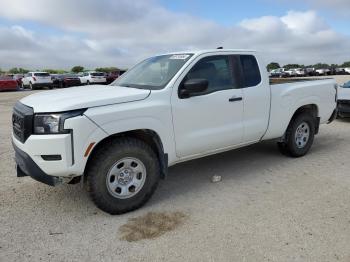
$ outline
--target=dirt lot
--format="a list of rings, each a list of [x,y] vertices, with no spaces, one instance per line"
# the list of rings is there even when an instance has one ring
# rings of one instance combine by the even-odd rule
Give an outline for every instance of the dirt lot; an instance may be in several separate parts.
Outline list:
[[[306,157],[298,159],[287,158],[279,154],[273,142],[266,142],[238,150],[185,163],[171,168],[168,180],[162,181],[152,200],[143,208],[135,212],[120,216],[111,216],[100,211],[90,201],[86,192],[78,185],[65,185],[52,188],[28,178],[16,178],[10,138],[11,108],[15,101],[31,92],[0,93],[0,261],[179,261],[350,261],[350,146],[350,121],[338,120],[330,125],[322,126],[311,151]],[[119,227],[127,222],[129,218],[144,215],[150,211],[163,212],[177,211],[183,212],[187,218],[182,225],[158,238],[131,242],[120,239]],[[210,183],[212,175],[222,175],[222,182]],[[346,78],[339,78],[340,83]]]

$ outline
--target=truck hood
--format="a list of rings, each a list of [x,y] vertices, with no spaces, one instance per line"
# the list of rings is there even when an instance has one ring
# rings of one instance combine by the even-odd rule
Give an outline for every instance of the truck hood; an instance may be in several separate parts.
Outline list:
[[[89,85],[91,86],[71,87],[73,88],[46,91],[30,95],[20,100],[20,102],[33,108],[35,113],[52,112],[59,112],[85,108],[129,102],[142,100],[148,97],[151,91],[149,90],[132,88],[117,86],[95,85]]]

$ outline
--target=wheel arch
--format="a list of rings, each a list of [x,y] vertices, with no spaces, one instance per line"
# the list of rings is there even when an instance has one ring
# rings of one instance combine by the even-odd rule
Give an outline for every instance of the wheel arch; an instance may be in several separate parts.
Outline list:
[[[291,121],[297,116],[301,114],[302,113],[309,113],[314,117],[318,117],[319,115],[319,110],[317,105],[315,104],[308,104],[306,105],[300,106],[294,113],[291,119]]]
[[[137,129],[113,134],[104,138],[95,145],[90,153],[86,163],[85,170],[86,171],[90,162],[98,152],[100,150],[105,146],[107,146],[112,140],[119,139],[129,137],[138,139],[144,142],[149,145],[156,154],[160,165],[161,173],[161,178],[166,178],[168,171],[168,154],[164,152],[163,144],[160,137],[156,131],[149,129]]]
[[[299,116],[300,114],[307,113],[311,114],[315,119],[315,134],[317,134],[319,130],[320,121],[319,114],[319,110],[317,105],[312,103],[313,104],[308,104],[301,106],[300,107],[296,109],[289,122],[285,132],[287,131],[288,128],[295,118]],[[282,140],[285,140],[285,137],[286,133],[283,134]]]

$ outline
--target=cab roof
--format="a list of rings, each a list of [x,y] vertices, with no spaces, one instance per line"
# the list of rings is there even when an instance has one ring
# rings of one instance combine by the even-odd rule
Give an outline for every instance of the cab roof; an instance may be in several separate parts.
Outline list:
[[[254,53],[258,52],[256,50],[246,49],[206,49],[204,50],[191,50],[175,52],[172,52],[164,54],[162,55],[180,54],[190,54],[199,55],[209,53],[225,53],[229,52],[234,53]]]

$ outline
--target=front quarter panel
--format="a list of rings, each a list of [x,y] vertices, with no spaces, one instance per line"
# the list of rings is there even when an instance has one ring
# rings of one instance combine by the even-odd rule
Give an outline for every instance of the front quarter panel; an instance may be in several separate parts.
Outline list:
[[[108,134],[109,136],[129,131],[144,129],[153,130],[160,138],[164,149],[164,153],[168,153],[169,163],[174,162],[176,158],[173,133],[172,118],[170,102],[170,94],[171,88],[160,90],[152,91],[149,97],[143,100],[139,101],[117,104],[104,106],[100,107],[90,108],[85,114]]]

